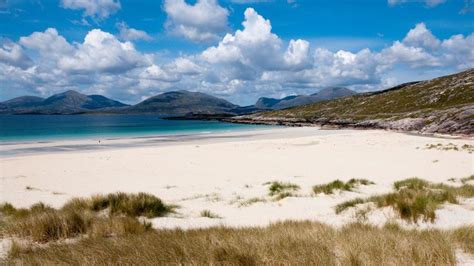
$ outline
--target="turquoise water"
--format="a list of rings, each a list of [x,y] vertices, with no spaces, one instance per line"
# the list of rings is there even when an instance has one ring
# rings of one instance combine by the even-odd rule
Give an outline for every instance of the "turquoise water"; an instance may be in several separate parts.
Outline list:
[[[164,120],[157,116],[149,115],[0,115],[0,142],[33,141],[65,139],[103,138],[126,137],[135,137],[161,135],[190,134],[221,132],[241,130],[249,130],[262,128],[263,126],[236,124],[214,121]]]

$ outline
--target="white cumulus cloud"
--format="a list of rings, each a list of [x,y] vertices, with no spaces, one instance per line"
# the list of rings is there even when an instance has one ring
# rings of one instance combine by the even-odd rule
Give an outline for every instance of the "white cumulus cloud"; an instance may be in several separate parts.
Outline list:
[[[163,8],[167,15],[166,27],[171,33],[196,42],[204,42],[218,39],[221,34],[226,31],[228,22],[227,20],[229,13],[227,9],[220,6],[216,0],[199,0],[193,5],[188,3],[184,0],[165,0]]]

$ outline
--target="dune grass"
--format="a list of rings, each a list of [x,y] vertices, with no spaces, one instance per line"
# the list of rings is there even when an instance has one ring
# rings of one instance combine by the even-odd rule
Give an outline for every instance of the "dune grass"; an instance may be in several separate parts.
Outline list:
[[[337,214],[347,209],[363,203],[372,202],[376,204],[378,208],[390,206],[397,211],[401,218],[415,223],[420,219],[427,221],[434,222],[436,216],[435,211],[440,208],[443,203],[458,203],[458,198],[465,197],[463,198],[474,197],[474,186],[465,184],[459,187],[454,187],[439,183],[437,184],[416,178],[411,178],[399,181],[394,183],[395,192],[382,195],[373,196],[366,199],[358,198],[338,204],[335,209]]]
[[[205,217],[213,219],[221,218],[220,216],[214,213],[209,210],[205,209],[207,210],[203,210],[200,212],[200,216],[203,217]]]
[[[460,247],[472,254],[472,247],[474,231],[472,227],[466,227],[451,231],[427,230],[405,230],[395,225],[386,226],[381,228],[362,224],[351,224],[338,229],[315,222],[290,222],[272,224],[267,227],[254,227],[237,229],[221,227],[191,230],[151,230],[140,235],[133,234],[112,238],[87,238],[72,244],[58,243],[42,248],[33,248],[16,244],[6,259],[5,264],[49,265],[66,264],[87,264],[100,265],[107,264],[162,265],[166,264],[195,265],[335,265],[455,265],[455,248]]]
[[[258,197],[255,197],[251,198],[241,201],[238,206],[241,207],[246,207],[259,202],[266,202],[266,199]]]
[[[153,195],[147,193],[129,194],[120,192],[104,195],[96,195],[86,199],[82,198],[77,198],[71,200],[63,206],[63,209],[87,209],[93,211],[101,211],[107,209],[109,210],[111,214],[121,214],[131,216],[144,216],[148,218],[160,217],[168,213],[172,212],[175,206],[165,205],[160,199]]]
[[[345,182],[342,181],[338,179],[336,180],[326,184],[318,185],[314,186],[312,191],[316,194],[322,193],[327,194],[333,194],[335,190],[347,191],[351,191],[361,185],[367,185],[374,184],[374,182],[372,182],[366,179],[350,179],[349,181]]]
[[[269,185],[268,191],[269,189],[269,191],[268,195],[274,197],[274,200],[279,200],[283,199],[287,197],[294,196],[294,192],[299,190],[300,188],[297,184],[280,182],[276,181],[271,182],[265,183],[265,185]]]
[[[94,237],[98,235],[120,235],[147,231],[152,226],[144,221],[139,221],[139,216],[152,217],[163,216],[172,211],[174,207],[165,204],[158,198],[152,195],[143,193],[134,194],[116,193],[103,196],[94,196],[90,198],[76,198],[71,200],[60,209],[55,209],[42,203],[33,204],[29,209],[23,208],[18,209],[8,203],[0,204],[0,209],[2,224],[2,235],[8,235],[28,239],[37,242],[45,242],[82,236]]]
[[[465,184],[469,182],[474,181],[474,175],[473,175],[463,178],[460,179],[463,184]]]

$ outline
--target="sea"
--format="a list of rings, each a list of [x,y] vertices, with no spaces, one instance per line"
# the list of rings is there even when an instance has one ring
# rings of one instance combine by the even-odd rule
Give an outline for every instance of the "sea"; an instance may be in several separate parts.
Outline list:
[[[112,138],[174,135],[214,133],[253,130],[260,129],[269,126],[238,124],[215,121],[183,120],[166,120],[161,117],[154,115],[0,115],[0,142],[39,141],[70,139],[91,139]]]

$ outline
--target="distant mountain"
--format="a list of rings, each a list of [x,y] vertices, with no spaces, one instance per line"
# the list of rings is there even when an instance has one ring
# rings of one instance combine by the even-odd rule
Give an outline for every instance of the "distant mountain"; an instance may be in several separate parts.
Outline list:
[[[123,107],[127,106],[127,105],[117,101],[112,100],[103,96],[97,95],[85,95],[72,90],[57,94],[45,99],[39,97],[29,96],[24,96],[12,99],[1,103],[0,108],[0,113],[27,114],[70,114],[88,112],[94,110]]]
[[[331,88],[326,88],[316,93],[309,95],[300,95],[290,96],[280,99],[269,98],[263,97],[259,99],[255,105],[255,107],[262,109],[278,110],[283,109],[299,106],[334,99],[350,96],[357,93],[347,88],[333,87]]]
[[[333,127],[376,128],[406,131],[415,131],[427,133],[436,133],[474,135],[474,69],[470,69],[463,72],[426,81],[406,83],[387,90],[361,94],[343,98],[282,110],[266,112],[251,115],[236,117],[229,120],[234,122],[268,124],[302,125],[311,124]]]
[[[1,104],[7,108],[32,107],[37,105],[44,101],[44,98],[33,96],[21,96],[23,97],[19,97],[3,102]]]
[[[210,114],[233,113],[233,110],[240,107],[225,100],[199,92],[179,91],[173,91],[160,94],[147,99],[135,105],[125,109],[124,112],[131,113],[149,113],[167,115],[183,115],[192,113],[197,114]]]

